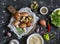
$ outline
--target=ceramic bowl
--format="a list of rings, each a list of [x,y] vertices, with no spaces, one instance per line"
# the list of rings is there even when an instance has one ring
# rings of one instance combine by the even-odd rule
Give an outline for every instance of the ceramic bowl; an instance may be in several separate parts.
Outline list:
[[[44,41],[41,35],[37,33],[33,33],[35,34],[30,35],[27,40],[27,44],[29,44],[29,42],[30,38],[34,36],[38,36],[42,41],[42,44],[44,44]]]

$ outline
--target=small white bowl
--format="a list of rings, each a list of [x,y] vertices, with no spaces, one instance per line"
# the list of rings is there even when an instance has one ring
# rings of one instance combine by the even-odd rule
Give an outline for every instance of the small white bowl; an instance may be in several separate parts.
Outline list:
[[[44,6],[40,8],[40,12],[42,15],[46,15],[48,12],[48,8]],[[44,13],[41,11],[44,7],[46,10],[46,12]]]
[[[44,44],[44,41],[41,35],[37,33],[33,33],[35,34],[30,35],[27,40],[27,44],[29,44],[29,42],[30,38],[34,36],[38,36],[42,41],[42,44]]]
[[[9,44],[14,44],[14,42],[17,44],[19,44],[18,40],[14,39],[10,41]]]

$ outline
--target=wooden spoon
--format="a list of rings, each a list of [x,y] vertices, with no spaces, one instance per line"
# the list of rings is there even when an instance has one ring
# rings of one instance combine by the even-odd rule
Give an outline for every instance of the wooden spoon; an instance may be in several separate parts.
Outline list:
[[[28,13],[26,12],[20,12],[16,11],[16,10],[11,4],[8,8],[7,6],[8,11],[9,11],[13,14],[15,15],[16,13],[17,15],[20,14],[20,16],[28,16]]]
[[[15,8],[11,5],[8,7],[7,6],[8,11],[9,11],[13,14],[15,14],[17,12]]]
[[[11,4],[8,8],[7,6],[8,12],[9,10],[12,14],[12,15],[16,20],[20,20],[20,13],[17,11],[16,10]]]

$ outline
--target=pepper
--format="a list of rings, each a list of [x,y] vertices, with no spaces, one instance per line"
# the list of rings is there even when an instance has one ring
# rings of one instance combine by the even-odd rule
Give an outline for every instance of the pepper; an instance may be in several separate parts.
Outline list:
[[[48,32],[50,32],[50,24],[48,23],[47,29],[48,27]]]

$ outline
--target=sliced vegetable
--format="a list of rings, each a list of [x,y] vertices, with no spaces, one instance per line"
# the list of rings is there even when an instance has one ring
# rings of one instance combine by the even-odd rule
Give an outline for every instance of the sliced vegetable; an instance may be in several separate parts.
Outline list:
[[[46,41],[49,41],[50,39],[50,37],[48,33],[45,33],[43,36]]]

